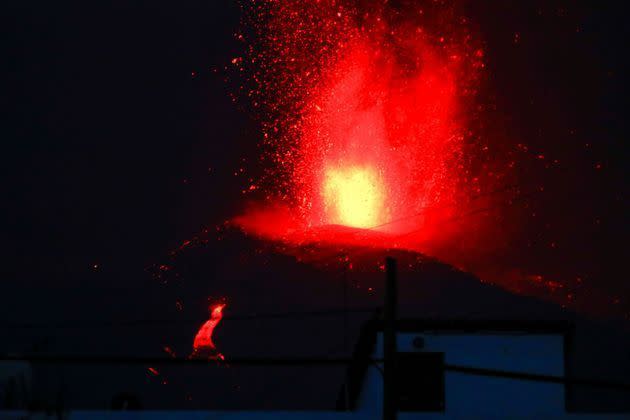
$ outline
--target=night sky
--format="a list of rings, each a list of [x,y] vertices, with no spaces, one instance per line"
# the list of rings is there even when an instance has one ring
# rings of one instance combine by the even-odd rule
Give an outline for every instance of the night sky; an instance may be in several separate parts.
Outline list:
[[[249,178],[263,173],[259,163],[260,124],[247,106],[233,102],[234,78],[226,82],[223,67],[242,52],[243,45],[234,40],[242,13],[232,1],[55,3],[35,1],[4,4],[0,16],[3,37],[2,104],[2,281],[0,285],[0,320],[3,324],[176,317],[175,301],[188,296],[186,317],[204,319],[206,298],[226,294],[235,312],[272,311],[275,304],[291,297],[288,291],[276,294],[247,282],[221,286],[230,272],[186,263],[187,276],[175,292],[156,281],[147,268],[167,260],[169,252],[208,226],[212,229],[243,210],[245,203],[241,191]],[[525,220],[519,237],[493,256],[503,264],[561,279],[584,277],[592,289],[619,307],[609,322],[618,324],[628,313],[627,248],[626,77],[628,71],[626,9],[624,2],[483,2],[466,6],[486,45],[488,76],[483,100],[497,107],[487,112],[489,131],[560,161],[559,169],[548,170],[534,157],[523,162],[518,171],[519,184],[526,190],[544,184],[546,191],[530,202],[539,217]],[[144,332],[154,338],[140,339],[136,334],[113,329],[66,332],[63,345],[56,329],[7,330],[0,351],[59,350],[104,353],[102,342],[120,342],[107,349],[131,356],[164,345],[169,333],[158,329]],[[224,247],[217,243],[189,258],[238,261],[242,249],[253,245],[238,238]],[[268,293],[268,306],[254,302],[251,293]],[[179,334],[192,340],[195,325]]]

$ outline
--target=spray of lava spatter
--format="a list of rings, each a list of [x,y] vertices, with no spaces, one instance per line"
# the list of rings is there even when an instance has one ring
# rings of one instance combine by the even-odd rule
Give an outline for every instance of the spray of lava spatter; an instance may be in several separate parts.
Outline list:
[[[334,225],[373,230],[405,237],[404,243],[434,243],[457,234],[445,222],[465,211],[475,186],[464,153],[468,134],[466,114],[477,90],[484,54],[467,19],[443,2],[401,2],[396,6],[384,1],[254,1],[249,16],[258,38],[249,47],[249,56],[236,61],[241,69],[249,66],[254,84],[247,96],[264,105],[264,142],[269,169],[266,203],[236,220],[246,229],[266,236],[288,238],[313,228]],[[284,208],[290,217],[276,216]],[[270,223],[275,219],[282,219],[284,223]]]
[[[263,163],[268,173],[244,190],[256,192],[251,205],[235,222],[246,232],[292,245],[314,242],[392,248],[407,248],[434,256],[521,294],[523,282],[532,283],[526,273],[508,277],[511,267],[500,267],[494,256],[509,245],[512,234],[518,230],[520,214],[516,203],[523,202],[531,192],[521,190],[516,179],[514,152],[505,146],[507,140],[483,137],[484,104],[479,100],[485,78],[485,50],[477,28],[461,11],[457,1],[422,1],[338,0],[296,1],[251,0],[244,8],[247,31],[236,35],[247,44],[247,54],[231,61],[240,75],[249,74],[250,84],[240,84],[243,95],[260,111],[262,123]],[[549,290],[533,294],[549,295]]]

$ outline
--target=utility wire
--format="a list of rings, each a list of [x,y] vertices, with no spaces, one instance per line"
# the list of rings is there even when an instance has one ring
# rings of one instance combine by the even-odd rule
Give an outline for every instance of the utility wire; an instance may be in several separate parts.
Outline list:
[[[492,206],[483,207],[471,210],[462,214],[437,222],[439,224],[445,224],[454,222],[462,220],[480,213],[488,212],[505,206],[512,205],[517,202],[524,200],[530,197],[539,192],[539,190],[535,190],[528,193],[521,194],[517,197],[513,199],[506,203],[500,203],[496,205]],[[416,229],[397,236],[395,239],[398,239],[406,237],[422,231],[423,229]]]
[[[457,206],[458,204],[453,203],[434,206],[427,206],[421,207],[419,212],[398,218],[390,220],[381,224],[365,228],[362,230],[373,230],[393,224],[409,220],[421,216],[430,211],[434,211]],[[483,197],[490,196],[506,192],[512,190],[516,190],[520,187],[515,184],[509,184],[494,190],[493,190],[475,195],[470,198],[470,202]]]
[[[301,366],[324,365],[347,365],[353,362],[353,358],[333,358],[327,357],[321,358],[227,358],[220,360],[201,358],[179,358],[112,356],[59,355],[30,355],[6,354],[0,356],[0,361],[19,361],[56,364],[71,364],[128,365],[201,365],[212,367],[229,365],[230,366]]]
[[[82,320],[77,320],[65,321],[54,323],[0,323],[0,328],[9,329],[31,329],[52,328],[56,329],[71,328],[128,327],[158,325],[175,324],[197,324],[205,322],[205,319],[198,318],[194,319],[149,319],[127,320],[94,320],[90,321]],[[380,309],[377,307],[362,307],[358,308],[346,309],[343,308],[318,311],[281,312],[271,313],[236,315],[227,315],[223,317],[223,321],[247,321],[269,319],[298,319],[342,315],[346,313],[370,313]]]
[[[561,376],[528,373],[490,369],[457,365],[445,364],[444,369],[448,371],[478,376],[482,376],[506,378],[528,381],[553,383],[569,385],[579,385],[600,388],[606,388],[626,391],[630,391],[630,384],[626,383],[602,380],[598,379],[572,378]]]
[[[6,354],[0,356],[0,360],[7,361],[39,362],[44,363],[58,364],[141,365],[164,365],[195,366],[202,365],[210,367],[241,366],[282,367],[348,365],[358,360],[351,358],[227,358],[220,361],[195,358],[188,359],[178,358],[149,357],[107,356],[55,355],[28,355]],[[630,391],[630,384],[597,379],[571,378],[560,376],[501,370],[449,364],[445,364],[442,368],[446,371],[478,376],[494,377],[528,381],[569,385],[576,385],[625,391]],[[369,364],[383,363],[383,359],[368,359]]]

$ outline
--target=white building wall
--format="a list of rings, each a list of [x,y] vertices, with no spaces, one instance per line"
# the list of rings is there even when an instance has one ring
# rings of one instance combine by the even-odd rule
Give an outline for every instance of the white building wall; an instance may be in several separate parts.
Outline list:
[[[529,373],[564,376],[563,336],[559,335],[462,334],[452,333],[431,334],[427,333],[399,333],[397,338],[398,352],[443,352],[445,364]],[[565,415],[564,385],[466,374],[446,371],[445,378],[445,413],[401,413],[400,418],[478,418],[482,419],[497,418],[552,418]],[[361,411],[381,412],[383,386],[381,372],[375,367],[370,367],[366,376],[364,392],[360,395],[359,406]],[[374,359],[383,358],[383,336],[379,333]],[[422,350],[414,348],[413,341],[416,337],[424,338],[424,346]]]

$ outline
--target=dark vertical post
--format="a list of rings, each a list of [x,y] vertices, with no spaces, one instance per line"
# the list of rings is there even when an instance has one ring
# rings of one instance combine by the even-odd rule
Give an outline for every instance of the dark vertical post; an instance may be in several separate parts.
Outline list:
[[[343,337],[344,352],[348,352],[348,331],[349,327],[348,300],[348,263],[346,262],[344,263],[343,282],[343,307],[344,311],[343,318],[343,331],[344,339]]]
[[[384,323],[384,347],[383,392],[383,420],[397,420],[397,415],[396,369],[396,354],[397,350],[396,339],[396,329],[397,283],[397,275],[396,260],[387,256],[386,263],[386,287],[385,300]]]
[[[348,332],[349,328],[348,299],[348,274],[349,268],[347,255],[343,255],[343,262],[344,260],[343,269],[343,307],[344,311],[343,318],[343,338],[344,354],[347,354],[348,350]],[[347,412],[350,410],[349,395],[349,385],[350,377],[347,369],[346,374],[346,379],[343,387],[345,408]]]

